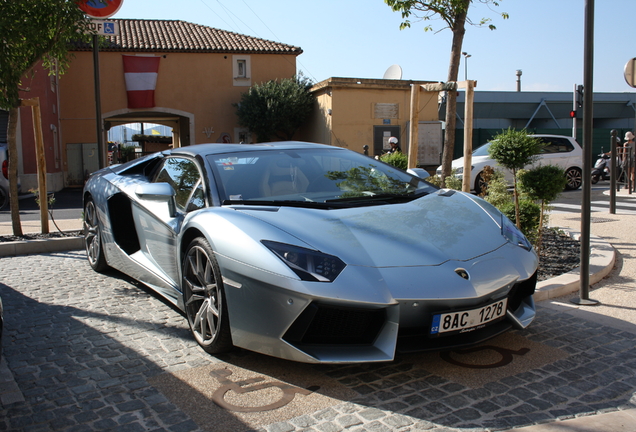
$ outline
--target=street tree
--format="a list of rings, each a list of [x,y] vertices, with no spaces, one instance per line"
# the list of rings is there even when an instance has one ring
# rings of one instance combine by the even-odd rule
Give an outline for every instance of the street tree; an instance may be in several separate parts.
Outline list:
[[[540,201],[541,210],[539,222],[537,241],[537,252],[540,256],[542,235],[545,222],[546,207],[551,202],[555,200],[567,185],[567,179],[564,169],[558,166],[552,165],[542,165],[529,170],[521,170],[518,175],[520,191],[526,195],[531,199]]]
[[[488,150],[489,155],[493,159],[501,166],[511,171],[513,178],[513,188],[516,223],[517,227],[521,228],[520,216],[519,195],[518,180],[517,175],[518,171],[531,164],[537,160],[541,151],[543,144],[541,140],[528,134],[526,130],[516,130],[509,128],[496,135],[492,140]]]
[[[296,132],[306,121],[314,106],[315,98],[309,90],[312,85],[311,81],[301,75],[290,79],[274,80],[252,86],[247,92],[242,94],[240,103],[234,105],[237,109],[237,114],[240,126],[247,128],[250,132],[256,134],[258,142],[268,142],[273,139],[286,140],[291,140]]]
[[[499,6],[499,0],[384,0],[387,5],[391,7],[393,11],[401,13],[403,21],[400,25],[400,29],[411,27],[411,16],[418,21],[428,22],[434,19],[440,19],[444,25],[441,30],[448,28],[453,32],[451,47],[450,60],[447,78],[447,82],[457,82],[466,24],[482,27],[486,26],[493,31],[495,27],[490,18],[483,18],[478,21],[472,21],[468,15],[469,7],[472,3],[480,3],[490,6]],[[442,167],[441,182],[445,185],[445,178],[451,174],[451,168],[454,151],[456,119],[456,103],[457,93],[449,90],[446,95],[446,107],[445,118],[446,124],[442,160]],[[434,31],[433,27],[427,24],[424,28],[425,31]],[[504,19],[508,19],[508,14],[503,12],[499,15]]]
[[[18,109],[21,105],[20,92],[28,92],[28,88],[23,88],[23,80],[33,73],[34,67],[41,63],[50,73],[63,73],[70,61],[68,52],[71,41],[87,39],[88,20],[78,6],[78,0],[0,0],[0,64],[0,108],[9,111],[8,133],[10,192],[11,211],[14,235],[22,235],[19,216],[18,201],[17,176],[18,155],[16,142]],[[45,195],[47,191],[39,191]]]

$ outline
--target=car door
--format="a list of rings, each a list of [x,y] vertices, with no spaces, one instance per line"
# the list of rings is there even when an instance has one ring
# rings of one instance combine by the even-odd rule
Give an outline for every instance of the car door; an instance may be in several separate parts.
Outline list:
[[[149,262],[163,277],[168,278],[173,286],[179,287],[179,254],[177,248],[177,237],[181,227],[183,219],[188,212],[206,207],[204,188],[201,171],[195,161],[187,157],[166,157],[151,183],[162,184],[168,184],[174,192],[173,198],[169,197],[164,194],[157,199],[150,197],[141,198],[133,213],[143,252]]]

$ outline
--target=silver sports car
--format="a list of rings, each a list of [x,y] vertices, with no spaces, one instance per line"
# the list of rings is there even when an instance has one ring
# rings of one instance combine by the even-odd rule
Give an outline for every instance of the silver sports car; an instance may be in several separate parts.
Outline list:
[[[184,311],[195,339],[207,353],[215,354],[237,347],[296,361],[334,363],[390,361],[397,352],[436,350],[473,345],[508,330],[526,328],[535,317],[534,295],[538,257],[526,239],[506,217],[481,198],[451,190],[439,189],[410,174],[353,151],[325,145],[296,142],[264,144],[204,144],[175,149],[100,170],[90,177],[84,189],[85,242],[89,263],[96,272],[113,267],[157,291]]]

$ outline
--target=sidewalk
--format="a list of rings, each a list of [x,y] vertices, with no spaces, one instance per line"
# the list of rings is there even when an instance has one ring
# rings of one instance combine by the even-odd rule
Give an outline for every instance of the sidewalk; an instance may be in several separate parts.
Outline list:
[[[82,220],[78,218],[76,219],[67,219],[55,220],[55,224],[49,219],[49,233],[57,232],[56,223],[61,231],[78,231],[82,229]],[[21,225],[23,234],[30,234],[41,233],[41,221],[37,220],[38,221],[21,221]],[[13,235],[12,222],[0,222],[0,236],[8,236]]]

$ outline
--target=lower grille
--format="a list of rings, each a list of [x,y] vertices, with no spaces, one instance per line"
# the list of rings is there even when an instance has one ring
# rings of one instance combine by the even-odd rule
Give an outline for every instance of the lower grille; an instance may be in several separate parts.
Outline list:
[[[335,306],[312,303],[298,318],[286,333],[283,339],[293,344],[372,344],[375,340],[386,320],[386,311],[382,309],[345,308]]]

